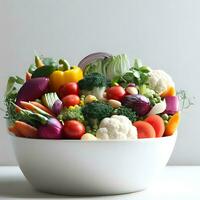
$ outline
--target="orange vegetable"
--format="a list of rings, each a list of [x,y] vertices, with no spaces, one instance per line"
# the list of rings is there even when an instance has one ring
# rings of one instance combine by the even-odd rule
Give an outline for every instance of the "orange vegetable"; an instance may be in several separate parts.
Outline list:
[[[152,125],[155,131],[156,135],[156,137],[162,137],[164,133],[165,129],[165,127],[163,119],[158,115],[151,115],[145,119],[145,121]]]
[[[38,133],[37,134],[37,129],[26,123],[21,121],[15,121],[15,123],[11,126],[8,128],[8,130],[16,135],[16,136],[23,137],[36,138]]]
[[[175,96],[176,95],[176,91],[174,87],[173,86],[169,86],[171,87],[167,87],[169,88],[161,94],[161,97],[171,96]]]
[[[138,138],[152,138],[156,136],[155,130],[154,130],[153,126],[148,123],[149,122],[141,121],[137,121],[133,123],[133,127],[134,125],[137,129],[138,134]]]
[[[32,73],[26,72],[26,81],[30,80],[32,75],[30,74]]]
[[[32,138],[37,138],[38,134],[37,129],[26,123],[21,121],[15,121],[15,125],[16,129],[20,134],[22,136]]]
[[[164,136],[170,136],[174,134],[179,124],[180,120],[180,113],[176,112],[178,113],[176,113],[172,116],[168,122],[168,124],[167,124],[165,129]]]
[[[20,103],[23,108],[34,112],[35,110],[35,108],[31,105],[33,104],[28,103],[30,102],[20,101]]]
[[[21,111],[21,108],[20,107],[16,105],[15,108],[15,110],[17,113]]]
[[[21,105],[24,109],[29,110],[33,112],[47,115],[54,116],[50,114],[37,106],[36,106],[33,104],[29,102],[21,101],[20,102]]]
[[[16,127],[14,123],[13,125],[12,125],[9,127],[8,128],[9,131],[15,134],[15,135],[20,137],[21,135],[17,128]]]
[[[31,104],[38,107],[39,108],[53,116],[54,116],[54,114],[51,110],[40,103],[35,101],[30,101]]]

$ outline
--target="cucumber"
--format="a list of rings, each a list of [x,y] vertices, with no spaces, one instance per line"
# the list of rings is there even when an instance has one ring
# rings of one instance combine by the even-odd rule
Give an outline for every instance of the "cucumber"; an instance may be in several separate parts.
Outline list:
[[[32,74],[32,78],[41,77],[50,77],[48,76],[58,68],[54,66],[42,66],[44,67],[37,68]]]

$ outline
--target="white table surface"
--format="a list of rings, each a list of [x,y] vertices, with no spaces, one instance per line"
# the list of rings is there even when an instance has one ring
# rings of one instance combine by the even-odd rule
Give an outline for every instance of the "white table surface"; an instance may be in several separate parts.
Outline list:
[[[60,196],[42,193],[34,190],[31,186],[27,181],[18,167],[0,167],[0,199],[54,199],[87,200],[85,199],[94,200],[148,200],[170,200],[200,200],[200,166],[169,166],[171,167],[166,167],[157,180],[147,190],[140,192],[122,195],[109,196],[89,197],[74,197]]]

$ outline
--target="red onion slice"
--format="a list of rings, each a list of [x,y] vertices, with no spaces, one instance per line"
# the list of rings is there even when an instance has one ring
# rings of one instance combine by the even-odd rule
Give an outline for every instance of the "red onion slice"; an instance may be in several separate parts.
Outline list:
[[[90,54],[84,58],[79,62],[78,66],[84,70],[87,65],[93,62],[98,59],[102,59],[111,57],[112,55],[108,53],[102,52],[98,52]]]
[[[174,114],[179,111],[179,100],[178,96],[166,96],[165,98],[166,104],[166,108],[165,113],[173,115]]]

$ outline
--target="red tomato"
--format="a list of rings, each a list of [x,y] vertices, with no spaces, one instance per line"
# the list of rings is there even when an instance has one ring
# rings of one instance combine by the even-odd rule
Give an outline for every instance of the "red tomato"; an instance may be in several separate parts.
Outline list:
[[[155,131],[156,135],[156,137],[162,137],[164,133],[165,129],[165,127],[163,119],[158,115],[152,115],[148,116],[145,120],[147,122],[152,125]]]
[[[73,139],[79,139],[81,138],[84,133],[85,135],[85,129],[84,125],[80,122],[76,120],[68,120],[70,121],[66,121],[64,124],[63,129],[63,134],[64,138]]]
[[[156,136],[155,130],[154,129],[152,125],[147,122],[143,121],[137,121],[133,123],[133,127],[134,125],[137,129],[138,134],[138,138],[152,138]]]
[[[68,95],[66,96],[62,99],[63,105],[67,107],[76,105],[80,103],[80,99],[79,96],[71,94],[72,95]]]
[[[62,98],[66,96],[67,95],[73,94],[78,95],[79,91],[79,88],[77,83],[75,82],[70,82],[68,83],[67,83],[63,85],[59,88],[59,92],[57,93],[59,93],[59,97]]]
[[[106,92],[107,96],[108,99],[112,99],[120,101],[123,97],[125,94],[126,93],[123,87],[119,86],[115,86],[108,88]]]

